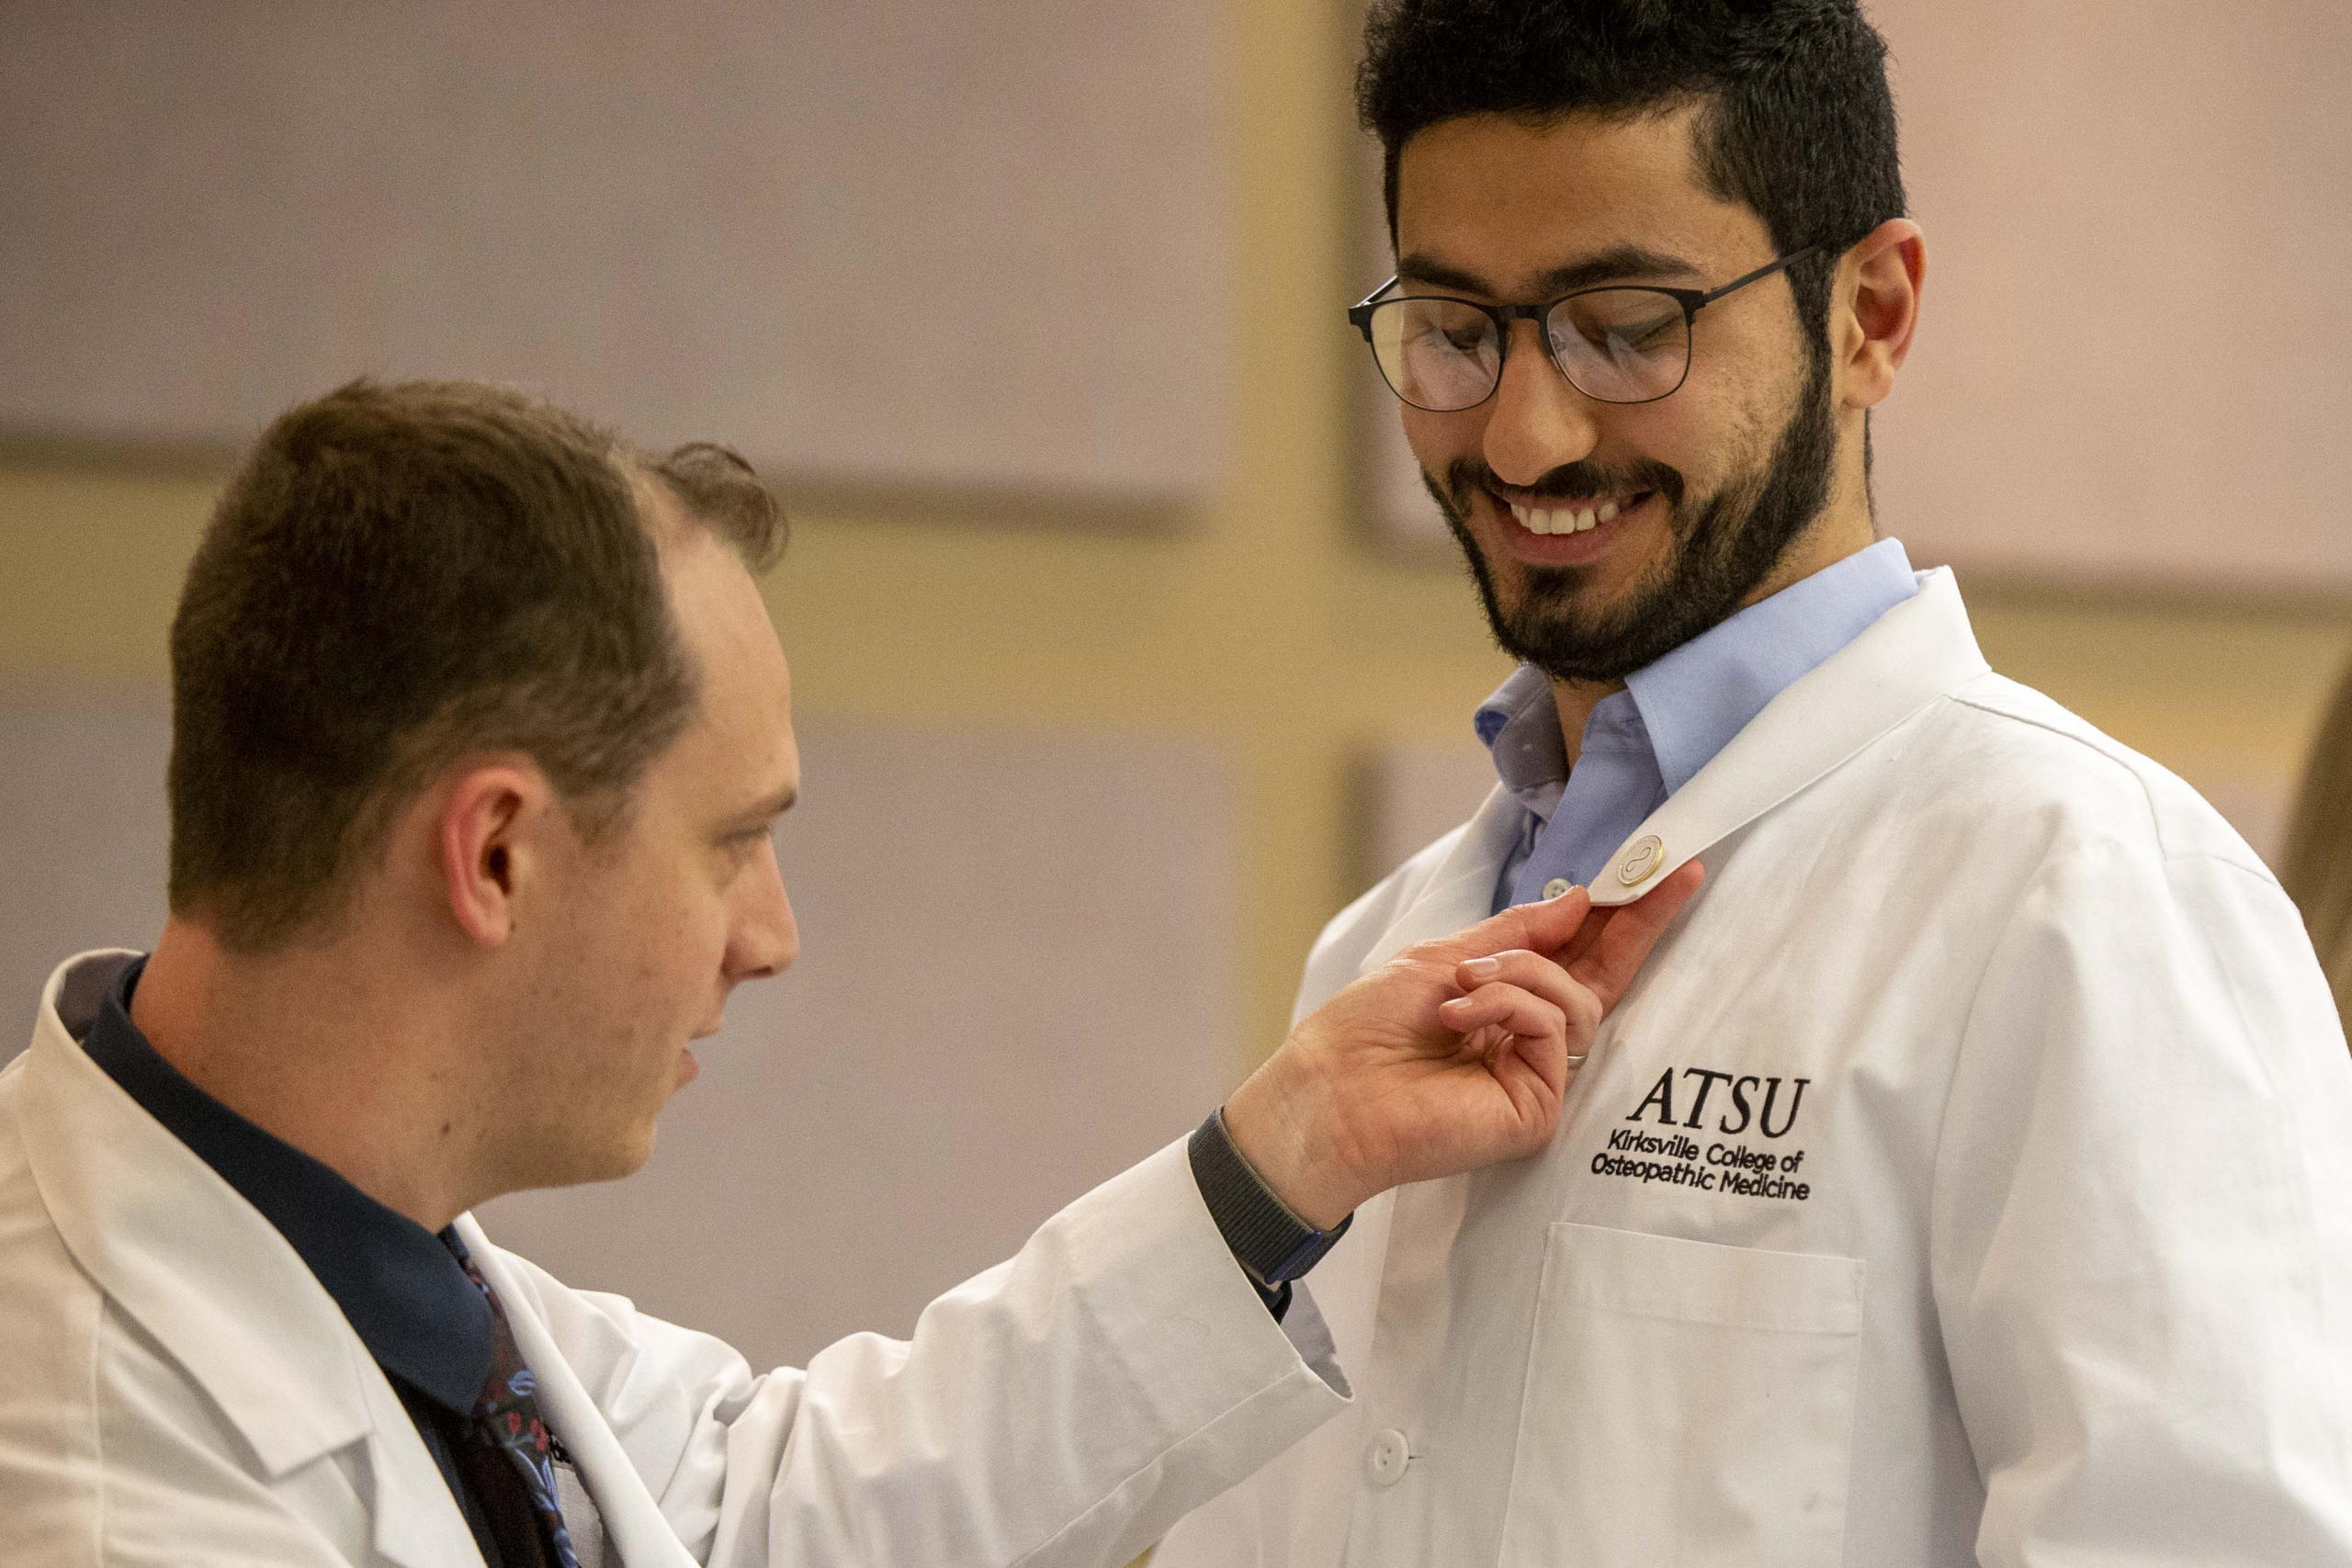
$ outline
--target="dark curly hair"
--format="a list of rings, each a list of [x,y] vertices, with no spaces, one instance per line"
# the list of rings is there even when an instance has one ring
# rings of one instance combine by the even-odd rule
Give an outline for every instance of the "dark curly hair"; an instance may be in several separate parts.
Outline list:
[[[1413,135],[1434,123],[1489,112],[1543,121],[1579,114],[1621,119],[1696,104],[1694,151],[1702,188],[1757,211],[1780,252],[1849,243],[1906,210],[1884,42],[1852,0],[1379,0],[1369,16],[1356,92],[1361,121],[1383,143],[1385,198],[1392,243],[1396,239],[1399,152]],[[1835,259],[1823,256],[1792,269],[1792,283],[1815,353],[1826,353],[1826,304]]]

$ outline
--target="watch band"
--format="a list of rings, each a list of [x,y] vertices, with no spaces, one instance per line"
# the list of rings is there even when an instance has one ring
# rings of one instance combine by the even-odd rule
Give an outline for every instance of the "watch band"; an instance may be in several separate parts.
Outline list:
[[[1244,1270],[1261,1286],[1271,1289],[1300,1278],[1313,1268],[1348,1229],[1352,1214],[1329,1232],[1315,1229],[1288,1209],[1234,1145],[1219,1108],[1193,1132],[1187,1145],[1191,1166],[1204,1201],[1221,1234]]]

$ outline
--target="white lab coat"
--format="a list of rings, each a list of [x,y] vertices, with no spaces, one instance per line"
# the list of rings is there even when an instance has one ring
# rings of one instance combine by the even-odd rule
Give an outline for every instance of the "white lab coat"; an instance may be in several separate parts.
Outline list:
[[[1548,1154],[1467,1177],[1407,1187],[1368,1206],[1315,1277],[1357,1405],[1170,1534],[1153,1568],[1799,1568],[1983,1564],[2352,1563],[2352,1063],[2298,916],[2261,862],[2189,788],[2042,697],[1986,670],[1950,573],[1937,573],[1849,646],[1785,691],[1612,855],[1595,895],[1620,903],[1692,856],[1710,875],[1599,1038]],[[1299,1005],[1306,1010],[1400,948],[1486,915],[1521,809],[1502,794],[1335,919],[1313,953]]]
[[[722,1342],[638,1314],[625,1299],[571,1290],[487,1241],[469,1216],[458,1228],[504,1306],[551,1426],[571,1450],[601,1517],[609,1562],[663,1568],[689,1562],[822,1568],[943,1564],[1120,1565],[1187,1508],[1204,1502],[1344,1406],[1346,1393],[1312,1299],[1302,1291],[1279,1328],[1235,1264],[1199,1196],[1180,1143],[1082,1198],[1042,1228],[1018,1256],[931,1304],[909,1344],[857,1336],[822,1351],[806,1370],[755,1374]],[[338,1308],[278,1232],[114,1083],[74,1043],[124,954],[96,954],[70,963],[50,982],[29,1050],[0,1074],[0,1561],[11,1564],[480,1564],[476,1545],[409,1416]]]

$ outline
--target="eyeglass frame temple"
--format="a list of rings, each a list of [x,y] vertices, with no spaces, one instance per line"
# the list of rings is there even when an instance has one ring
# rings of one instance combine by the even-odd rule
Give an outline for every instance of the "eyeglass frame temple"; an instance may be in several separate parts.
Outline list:
[[[1508,355],[1510,321],[1526,319],[1544,328],[1551,310],[1577,296],[1619,288],[1638,288],[1674,299],[1684,313],[1687,327],[1694,323],[1697,312],[1706,305],[1796,264],[1826,247],[1818,243],[1802,247],[1710,291],[1651,285],[1600,285],[1577,290],[1540,304],[1489,305],[1452,296],[1430,297],[1471,306],[1497,321],[1502,342],[1501,355]],[[1347,311],[1347,318],[1371,345],[1370,318],[1381,297],[1398,283],[1400,275],[1393,276]]]

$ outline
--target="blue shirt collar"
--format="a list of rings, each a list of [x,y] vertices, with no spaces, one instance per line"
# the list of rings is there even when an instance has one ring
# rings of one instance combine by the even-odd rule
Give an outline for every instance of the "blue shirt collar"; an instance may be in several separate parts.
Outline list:
[[[1550,789],[1555,795],[1567,773],[1566,758],[1549,678],[1532,663],[1519,666],[1476,712],[1473,724],[1480,739],[1488,749],[1504,786],[1523,798],[1530,793]]]
[[[1751,605],[1628,677],[1626,684],[1646,724],[1659,770],[1669,794],[1679,789],[1748,725],[1776,695],[1850,642],[1888,610],[1916,594],[1917,582],[1900,541],[1887,537]]]
[[[217,1172],[281,1233],[337,1303],[379,1366],[454,1414],[470,1414],[492,1367],[493,1333],[488,1303],[463,1271],[453,1230],[436,1235],[368,1196],[327,1166],[254,1125],[197,1087],[158,1054],[130,1019],[130,999],[145,961],[127,964],[82,1043],[87,1055],[139,1104]]]
[[[1680,789],[1781,691],[1840,649],[1887,611],[1916,594],[1918,581],[1898,539],[1885,538],[1728,617],[1626,679],[1628,704],[1612,695],[1595,706],[1584,743],[1624,744],[1641,736],[1652,750],[1668,793]],[[1521,665],[1481,705],[1473,722],[1508,790],[1546,817],[1568,772],[1548,678],[1533,665]]]

